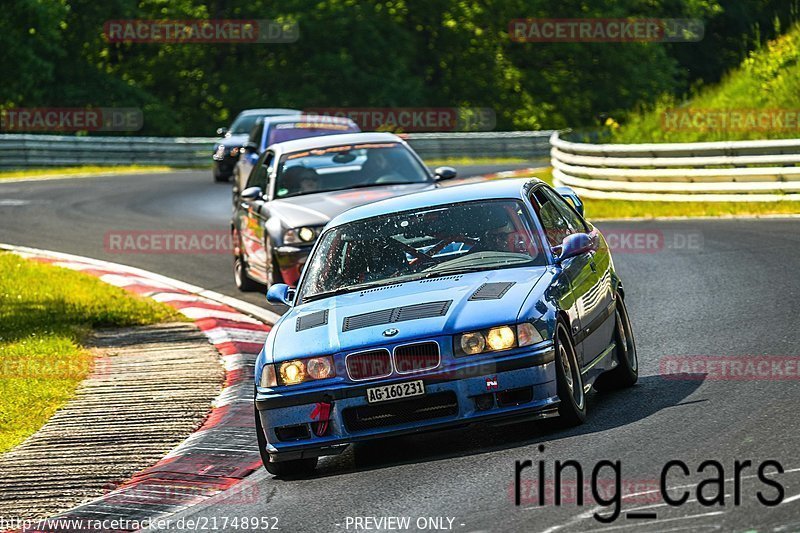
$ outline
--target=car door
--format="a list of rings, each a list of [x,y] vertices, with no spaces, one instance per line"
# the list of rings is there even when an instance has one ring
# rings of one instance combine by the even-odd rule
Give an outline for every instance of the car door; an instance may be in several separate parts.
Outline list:
[[[269,175],[273,157],[273,152],[267,152],[259,158],[248,179],[245,188],[258,187],[264,192],[262,197],[251,199],[241,199],[237,211],[239,215],[239,225],[242,242],[243,254],[250,276],[265,283],[268,264],[268,250],[266,250],[268,236],[265,228],[268,215],[267,199],[269,194]]]
[[[570,319],[569,327],[576,343],[576,354],[582,367],[588,361],[584,356],[584,345],[581,333],[588,318],[583,312],[582,302],[587,296],[596,280],[596,276],[590,265],[590,258],[588,254],[583,254],[566,260],[561,263],[562,271],[567,280],[569,291],[562,291],[561,307],[567,311]],[[540,186],[534,189],[530,194],[530,200],[538,216],[545,233],[547,244],[552,248],[560,247],[564,238],[575,232],[544,187]]]
[[[588,261],[589,271],[585,272],[586,276],[581,278],[581,283],[586,285],[579,290],[584,294],[578,302],[578,308],[581,319],[582,329],[576,336],[579,340],[583,339],[585,363],[589,363],[601,354],[611,343],[614,330],[613,297],[611,279],[611,264],[609,252],[603,239],[598,234],[596,250],[583,254]],[[568,223],[571,233],[590,233],[592,229],[566,200],[550,188],[543,187],[542,193],[551,201]]]

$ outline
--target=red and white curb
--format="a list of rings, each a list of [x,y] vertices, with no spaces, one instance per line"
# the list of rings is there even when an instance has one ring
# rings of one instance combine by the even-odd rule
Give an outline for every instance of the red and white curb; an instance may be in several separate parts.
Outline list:
[[[237,484],[262,466],[255,437],[252,397],[254,360],[264,343],[271,324],[280,316],[254,305],[141,269],[64,253],[0,244],[0,248],[29,259],[79,271],[95,276],[105,282],[169,305],[193,320],[220,353],[226,371],[224,388],[214,402],[211,413],[199,429],[156,464],[134,475],[131,479],[97,500],[84,504],[53,518],[49,526],[25,531],[64,531],[83,529],[78,525],[116,518],[121,526],[114,531],[134,531],[135,524],[159,519],[201,503]],[[251,491],[239,491],[248,497],[256,497]]]

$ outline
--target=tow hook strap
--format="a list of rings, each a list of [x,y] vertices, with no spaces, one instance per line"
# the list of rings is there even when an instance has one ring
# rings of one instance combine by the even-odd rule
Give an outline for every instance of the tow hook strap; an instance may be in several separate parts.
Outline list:
[[[311,416],[312,419],[317,420],[317,422],[311,424],[314,434],[319,437],[323,436],[328,432],[330,412],[332,407],[332,403],[324,402],[318,402],[312,411]]]

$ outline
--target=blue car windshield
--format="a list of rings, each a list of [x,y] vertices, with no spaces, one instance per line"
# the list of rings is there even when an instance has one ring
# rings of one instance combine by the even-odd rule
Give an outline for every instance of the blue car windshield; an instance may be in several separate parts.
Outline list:
[[[281,198],[323,192],[361,187],[432,182],[432,179],[424,167],[405,146],[396,142],[336,146],[289,154],[283,157],[278,172],[275,196]]]
[[[513,199],[471,201],[426,208],[355,221],[332,228],[322,235],[313,255],[309,260],[299,294],[301,302],[366,288],[452,274],[511,267],[542,266],[547,264],[545,253],[521,202]]]

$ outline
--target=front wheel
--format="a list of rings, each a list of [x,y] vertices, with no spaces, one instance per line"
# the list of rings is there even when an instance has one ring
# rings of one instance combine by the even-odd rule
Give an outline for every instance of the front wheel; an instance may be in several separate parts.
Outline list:
[[[218,164],[214,163],[212,167],[212,173],[215,183],[228,182],[229,180],[229,176],[223,174]]]
[[[586,400],[583,379],[580,368],[578,364],[572,339],[565,325],[559,321],[556,328],[555,343],[555,356],[557,387],[560,402],[558,409],[560,417],[557,424],[565,426],[575,426],[583,423],[586,418]]]
[[[617,363],[617,367],[599,376],[594,385],[595,389],[602,392],[616,390],[633,386],[638,380],[638,356],[635,344],[634,337],[628,313],[624,301],[621,297],[617,297],[615,316],[616,322],[615,339],[615,352]]]
[[[271,474],[275,476],[286,477],[300,477],[310,475],[315,469],[318,462],[318,458],[311,458],[278,462],[272,462],[269,455],[266,450],[267,442],[263,429],[258,411],[254,407],[255,415],[255,427],[257,434],[257,440],[262,463],[266,470]]]

